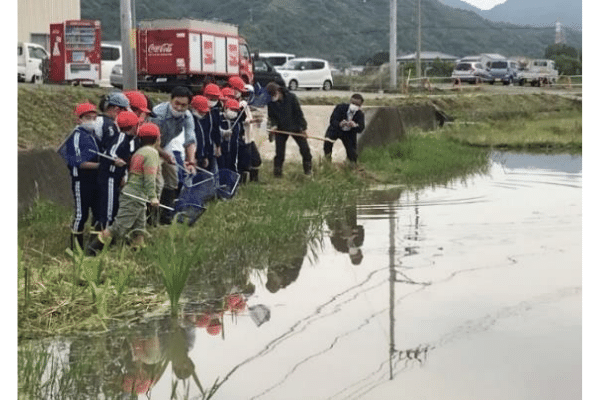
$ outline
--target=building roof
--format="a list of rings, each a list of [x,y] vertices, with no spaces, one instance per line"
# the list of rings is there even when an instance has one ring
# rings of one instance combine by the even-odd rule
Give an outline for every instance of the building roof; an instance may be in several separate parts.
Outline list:
[[[457,60],[458,57],[439,52],[433,51],[423,51],[420,56],[421,60],[434,60],[438,58],[441,60]],[[397,57],[397,60],[402,61],[408,61],[415,60],[417,56],[417,53],[413,53]]]

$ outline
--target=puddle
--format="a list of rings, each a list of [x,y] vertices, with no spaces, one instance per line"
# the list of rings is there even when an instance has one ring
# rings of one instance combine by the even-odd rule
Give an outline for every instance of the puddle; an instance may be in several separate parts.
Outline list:
[[[221,302],[190,304],[182,320],[152,319],[110,336],[81,337],[22,345],[18,368],[35,370],[26,360],[49,360],[30,374],[46,385],[42,391],[48,398],[129,398],[124,391],[140,393],[132,398],[173,398],[250,399],[511,399],[544,400],[582,397],[581,302],[582,272],[582,172],[580,156],[549,156],[500,153],[492,155],[493,164],[487,176],[475,176],[441,187],[409,192],[395,189],[373,191],[353,205],[337,210],[327,219],[323,237],[315,254],[304,246],[294,256],[267,271],[255,271],[246,278],[251,282],[236,290],[246,295],[230,295]]]

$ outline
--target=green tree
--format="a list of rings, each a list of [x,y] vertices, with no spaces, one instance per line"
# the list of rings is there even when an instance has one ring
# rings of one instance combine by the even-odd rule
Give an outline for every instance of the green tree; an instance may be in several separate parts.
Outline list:
[[[560,75],[581,75],[582,73],[581,50],[564,44],[553,44],[548,46],[545,52],[545,57],[554,60]]]

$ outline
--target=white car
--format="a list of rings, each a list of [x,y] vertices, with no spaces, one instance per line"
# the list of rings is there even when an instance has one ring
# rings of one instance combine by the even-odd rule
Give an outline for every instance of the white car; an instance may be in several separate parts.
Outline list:
[[[333,80],[329,63],[325,60],[313,58],[294,58],[283,65],[278,70],[282,77],[286,86],[291,90],[295,90],[299,88],[305,88],[309,89],[316,88],[321,88],[324,90],[330,90],[333,86]]]
[[[269,52],[271,53],[260,52],[258,55],[259,58],[266,59],[279,71],[280,67],[290,60],[296,57],[294,54],[286,53],[277,53]]]
[[[32,43],[18,42],[18,82],[30,82],[34,83],[43,81],[42,67],[42,63],[45,59],[49,59],[49,54],[42,46]]]
[[[119,44],[105,43],[104,41],[101,45],[101,78],[99,84],[103,87],[111,87],[110,77],[113,69],[116,65],[122,65],[122,46]]]

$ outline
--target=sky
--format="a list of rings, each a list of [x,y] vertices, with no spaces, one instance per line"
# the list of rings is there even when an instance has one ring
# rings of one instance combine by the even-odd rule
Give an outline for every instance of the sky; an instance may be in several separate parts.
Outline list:
[[[487,10],[492,8],[497,5],[505,2],[507,0],[461,0],[483,10]]]

